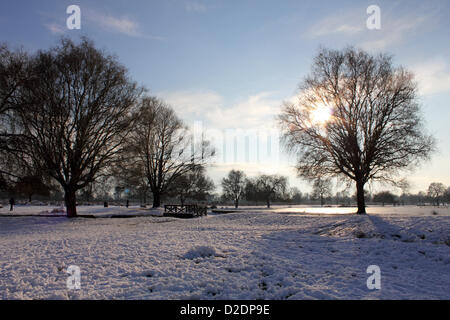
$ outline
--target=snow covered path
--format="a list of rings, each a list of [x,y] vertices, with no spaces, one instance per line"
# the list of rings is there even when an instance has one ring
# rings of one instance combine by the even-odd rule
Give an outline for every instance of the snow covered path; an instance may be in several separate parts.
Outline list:
[[[360,216],[298,216],[259,212],[243,212],[184,220],[159,217],[145,217],[122,219],[67,219],[63,217],[0,217],[0,299],[336,299],[450,299],[450,216],[395,217],[374,215]],[[367,276],[366,270],[369,265],[378,265],[381,269],[381,290],[368,290],[366,284]],[[66,289],[67,268],[71,264],[81,268],[81,290]]]

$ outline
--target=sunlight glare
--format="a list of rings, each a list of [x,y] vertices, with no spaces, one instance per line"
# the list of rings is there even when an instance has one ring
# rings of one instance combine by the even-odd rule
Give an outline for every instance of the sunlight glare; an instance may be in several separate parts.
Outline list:
[[[329,121],[332,115],[332,111],[330,107],[323,105],[317,105],[311,112],[311,119],[313,123],[320,124],[324,124]]]

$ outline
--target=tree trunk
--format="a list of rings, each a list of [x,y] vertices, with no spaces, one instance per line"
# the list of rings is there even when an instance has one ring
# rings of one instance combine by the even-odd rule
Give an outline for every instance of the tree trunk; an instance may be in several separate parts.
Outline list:
[[[185,200],[183,195],[180,196],[180,200],[182,207],[184,204]]]
[[[235,208],[238,208],[239,202],[239,201],[237,198],[235,201]]]
[[[159,192],[153,192],[153,208],[157,208],[161,206],[161,196]]]
[[[267,208],[270,208],[270,199],[265,200],[267,201]]]
[[[65,192],[65,203],[67,215],[69,218],[77,217],[76,204],[76,193],[75,191],[70,189],[66,189]]]
[[[364,187],[364,182],[360,180],[358,180],[356,181],[357,189],[357,201],[358,209],[357,214],[365,214],[366,212],[365,206]]]

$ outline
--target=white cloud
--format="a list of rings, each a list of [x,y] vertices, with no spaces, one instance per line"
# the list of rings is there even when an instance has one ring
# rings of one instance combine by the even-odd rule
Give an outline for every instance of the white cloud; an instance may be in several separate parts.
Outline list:
[[[44,25],[51,33],[56,34],[64,34],[66,30],[67,29],[63,26],[56,23],[47,23],[49,24],[44,24]]]
[[[349,35],[354,35],[363,31],[364,29],[364,21],[361,17],[361,15],[349,14],[343,16],[341,15],[329,16],[321,20],[308,29],[304,36],[311,38],[315,38],[332,35],[338,34]]]
[[[381,7],[381,29],[377,30],[369,30],[366,26],[366,21],[368,17],[364,8],[360,8],[351,12],[334,14],[326,17],[306,30],[305,36],[313,39],[323,37],[334,37],[339,36],[342,40],[346,42],[350,41],[367,50],[382,50],[391,46],[397,46],[419,31],[430,27],[438,21],[437,12],[425,12],[418,10],[421,14],[413,13],[408,13],[395,14],[392,12],[386,12]]]
[[[207,9],[205,5],[199,2],[193,1],[188,1],[190,2],[186,2],[185,7],[186,11],[191,12],[195,12],[202,13],[207,11]]]
[[[210,91],[178,91],[174,92],[162,92],[158,95],[165,99],[165,101],[172,105],[174,109],[185,117],[191,119],[197,119],[203,117],[205,113],[210,112],[211,109],[222,108],[224,103],[223,97],[214,92]]]
[[[282,100],[274,97],[274,93],[270,92],[262,92],[255,95],[249,96],[235,103],[225,103],[224,98],[215,92],[209,91],[180,91],[176,92],[163,92],[159,94],[166,101],[173,106],[180,116],[189,121],[203,121],[205,125],[223,129],[232,128],[249,128],[272,127],[274,123],[274,117],[279,113]]]
[[[131,18],[126,16],[118,17],[101,13],[91,10],[87,11],[85,15],[88,21],[99,26],[105,30],[111,32],[120,33],[129,36],[133,37],[150,39],[159,40],[163,40],[166,38],[147,34],[141,32],[139,24]]]
[[[244,168],[250,174],[255,175],[260,172],[271,173],[285,171],[287,166],[286,159],[282,155],[282,149],[279,142],[279,132],[276,128],[275,116],[280,112],[281,99],[276,98],[274,93],[268,92],[263,92],[243,98],[235,103],[227,103],[221,95],[211,91],[180,91],[178,92],[163,92],[158,95],[174,107],[179,116],[198,134],[204,132],[216,149],[216,155],[215,164],[212,170],[217,177],[221,176],[232,168]]]
[[[111,16],[97,15],[96,21],[101,25],[107,29],[111,29],[120,33],[123,33],[132,36],[138,36],[138,24],[126,17],[118,18]]]
[[[415,74],[417,80],[419,84],[419,90],[421,95],[426,95],[450,91],[450,68],[447,62],[442,58],[436,58],[417,65],[411,68]]]
[[[368,31],[367,36],[371,38],[368,40],[363,40],[360,44],[361,47],[367,50],[381,50],[393,45],[397,45],[401,43],[416,30],[423,26],[430,18],[430,16],[410,16],[399,19],[383,19],[382,26],[381,30]]]

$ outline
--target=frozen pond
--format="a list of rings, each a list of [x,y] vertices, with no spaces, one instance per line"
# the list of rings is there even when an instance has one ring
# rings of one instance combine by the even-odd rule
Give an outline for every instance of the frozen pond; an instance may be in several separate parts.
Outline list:
[[[284,206],[275,205],[269,209],[264,206],[241,206],[237,209],[230,207],[220,207],[220,208],[232,210],[259,212],[257,211],[270,212],[282,214],[299,215],[307,215],[311,214],[316,215],[343,215],[352,214],[357,211],[357,207],[323,206],[325,207],[304,205]],[[368,214],[381,215],[408,216],[450,216],[450,208],[445,206],[438,207],[434,206],[423,206],[408,205],[404,206],[367,206],[366,210]]]
[[[368,206],[366,210],[368,214],[383,215],[420,216],[439,215],[443,215],[447,216],[450,215],[450,207],[418,206],[395,206],[397,207],[389,206]],[[274,208],[273,211],[278,213],[293,214],[351,214],[356,212],[358,208],[352,207],[300,207]]]

